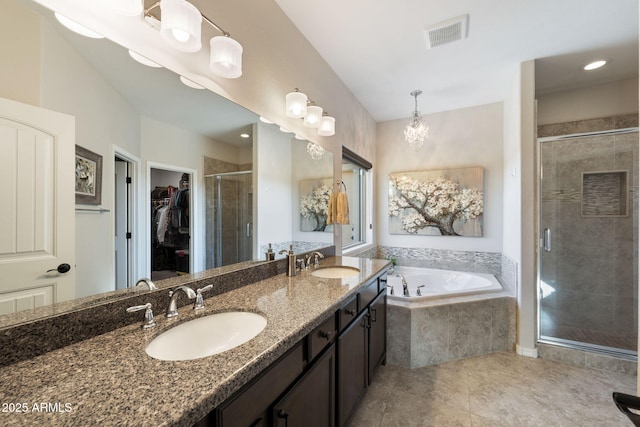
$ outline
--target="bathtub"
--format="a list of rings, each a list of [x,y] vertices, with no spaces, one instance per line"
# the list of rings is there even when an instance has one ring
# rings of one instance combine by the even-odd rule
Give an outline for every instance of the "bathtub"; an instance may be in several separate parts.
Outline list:
[[[388,301],[418,302],[450,297],[503,291],[502,286],[494,276],[490,274],[463,272],[437,269],[397,266],[394,271],[388,275],[387,287]],[[408,285],[409,297],[403,296],[403,286],[400,274],[404,276]]]

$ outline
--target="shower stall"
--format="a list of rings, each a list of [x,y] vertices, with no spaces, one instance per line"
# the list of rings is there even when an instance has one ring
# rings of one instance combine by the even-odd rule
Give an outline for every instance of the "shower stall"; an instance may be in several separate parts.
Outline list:
[[[600,352],[630,358],[637,356],[638,312],[638,127],[615,130],[539,138],[539,221],[540,243],[538,269],[538,284],[539,298],[538,311],[539,339],[543,342]]]
[[[206,268],[220,267],[252,259],[253,247],[253,178],[252,170],[211,174],[205,176],[206,210]]]

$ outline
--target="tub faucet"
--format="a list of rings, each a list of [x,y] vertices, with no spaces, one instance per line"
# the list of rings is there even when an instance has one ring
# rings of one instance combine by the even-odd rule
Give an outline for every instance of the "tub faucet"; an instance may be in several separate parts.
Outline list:
[[[403,296],[406,297],[410,297],[409,291],[408,288],[408,284],[403,274],[399,273],[396,275],[399,277],[401,277],[403,289]]]
[[[165,317],[169,318],[174,317],[178,315],[177,306],[177,298],[180,291],[184,292],[190,299],[194,299],[198,296],[193,290],[187,286],[182,285],[178,287],[171,291],[169,291],[170,301],[165,314]]]

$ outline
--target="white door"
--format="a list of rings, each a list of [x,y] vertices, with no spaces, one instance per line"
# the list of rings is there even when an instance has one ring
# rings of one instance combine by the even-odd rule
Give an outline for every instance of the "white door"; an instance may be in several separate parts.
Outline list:
[[[71,116],[0,98],[0,183],[2,187],[3,201],[0,205],[0,315],[75,298],[75,195],[74,191],[75,149],[75,119]]]
[[[130,238],[128,237],[129,229],[129,192],[128,188],[129,184],[129,179],[128,162],[116,157],[114,162],[115,180],[115,228],[114,242],[115,252],[115,267],[116,289],[123,289],[131,286],[130,269]]]

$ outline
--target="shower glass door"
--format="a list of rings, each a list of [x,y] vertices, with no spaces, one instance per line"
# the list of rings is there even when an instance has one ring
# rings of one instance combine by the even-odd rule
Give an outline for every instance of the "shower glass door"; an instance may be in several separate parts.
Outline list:
[[[539,337],[542,341],[624,355],[637,355],[638,211],[638,133],[636,129],[575,136],[543,138],[539,140],[540,156],[540,212],[539,219],[540,239],[539,262]]]
[[[207,220],[206,241],[206,262],[207,268],[220,267],[252,259],[253,247],[253,206],[252,171],[239,171],[210,175],[206,176],[205,188],[206,194],[206,216]]]

